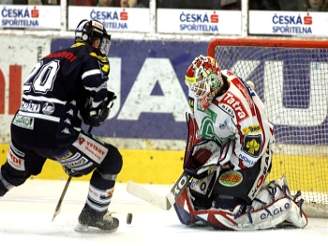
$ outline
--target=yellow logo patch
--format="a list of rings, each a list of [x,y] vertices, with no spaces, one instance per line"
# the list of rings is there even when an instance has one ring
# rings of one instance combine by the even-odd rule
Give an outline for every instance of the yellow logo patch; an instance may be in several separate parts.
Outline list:
[[[253,125],[246,127],[242,129],[242,133],[245,135],[247,135],[251,133],[259,133],[261,129],[259,125]]]
[[[247,152],[253,155],[258,152],[259,148],[260,148],[260,144],[254,139],[246,143],[246,149],[249,151]]]

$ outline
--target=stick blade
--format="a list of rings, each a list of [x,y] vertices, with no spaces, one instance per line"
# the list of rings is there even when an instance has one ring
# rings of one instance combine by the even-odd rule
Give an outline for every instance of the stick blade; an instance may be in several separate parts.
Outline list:
[[[145,201],[151,204],[164,210],[168,210],[172,207],[169,201],[166,196],[162,196],[153,191],[149,190],[142,185],[131,181],[130,180],[127,184],[127,189],[128,193]]]

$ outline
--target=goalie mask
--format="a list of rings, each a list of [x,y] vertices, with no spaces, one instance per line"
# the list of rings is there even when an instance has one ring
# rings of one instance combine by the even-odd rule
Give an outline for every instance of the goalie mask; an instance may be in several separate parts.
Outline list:
[[[85,42],[91,45],[92,45],[95,40],[99,39],[100,41],[99,48],[98,48],[100,52],[104,55],[108,55],[111,43],[111,37],[107,32],[105,28],[101,22],[94,20],[89,20],[83,19],[78,25],[75,31],[75,42]]]
[[[211,57],[207,56],[202,56],[202,55],[195,58],[191,64],[187,69],[185,76],[185,83],[200,101],[203,108],[207,108],[209,104],[213,99],[214,97],[219,91],[223,86],[223,81],[221,76],[219,67],[215,59]]]

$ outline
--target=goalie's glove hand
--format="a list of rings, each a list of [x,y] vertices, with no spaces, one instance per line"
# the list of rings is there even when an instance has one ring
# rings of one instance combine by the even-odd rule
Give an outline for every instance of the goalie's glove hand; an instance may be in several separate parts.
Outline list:
[[[82,111],[81,109],[81,113],[84,123],[89,125],[92,126],[99,126],[102,122],[106,120],[114,103],[113,101],[116,99],[116,95],[112,92],[107,90],[107,94],[105,98],[102,103],[101,103],[96,107],[92,107],[92,98],[89,98],[86,102]]]
[[[215,141],[211,140],[204,140],[194,145],[194,146],[188,159],[185,163],[184,169],[186,173],[187,173],[195,178],[199,179],[205,177],[217,169],[218,165],[219,158],[221,153],[221,147]]]

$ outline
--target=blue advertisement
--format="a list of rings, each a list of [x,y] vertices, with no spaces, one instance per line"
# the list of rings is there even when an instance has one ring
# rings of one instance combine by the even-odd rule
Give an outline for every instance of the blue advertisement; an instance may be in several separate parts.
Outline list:
[[[184,74],[187,67],[196,55],[207,53],[207,42],[165,41],[146,41],[114,40],[110,52],[111,72],[110,83],[113,83],[113,89],[118,95],[112,115],[102,126],[94,130],[95,134],[106,137],[145,139],[183,140],[186,136],[185,113],[188,109],[187,98],[187,88],[184,83]],[[328,106],[327,98],[328,94],[324,75],[318,71],[328,71],[327,56],[323,51],[318,55],[315,51],[298,49],[297,53],[271,48],[266,50],[256,47],[251,49],[231,47],[225,48],[219,59],[220,66],[224,69],[232,69],[245,80],[252,80],[256,86],[256,90],[267,106],[269,118],[274,125],[277,143],[294,144],[328,144],[328,122],[327,118]],[[54,39],[51,47],[52,51],[67,47],[72,44],[73,40],[65,39]],[[242,72],[238,71],[238,65],[245,64],[246,70]],[[303,61],[302,67],[295,64],[296,60]],[[251,60],[245,56],[252,55]],[[269,56],[270,52],[277,55]]]

